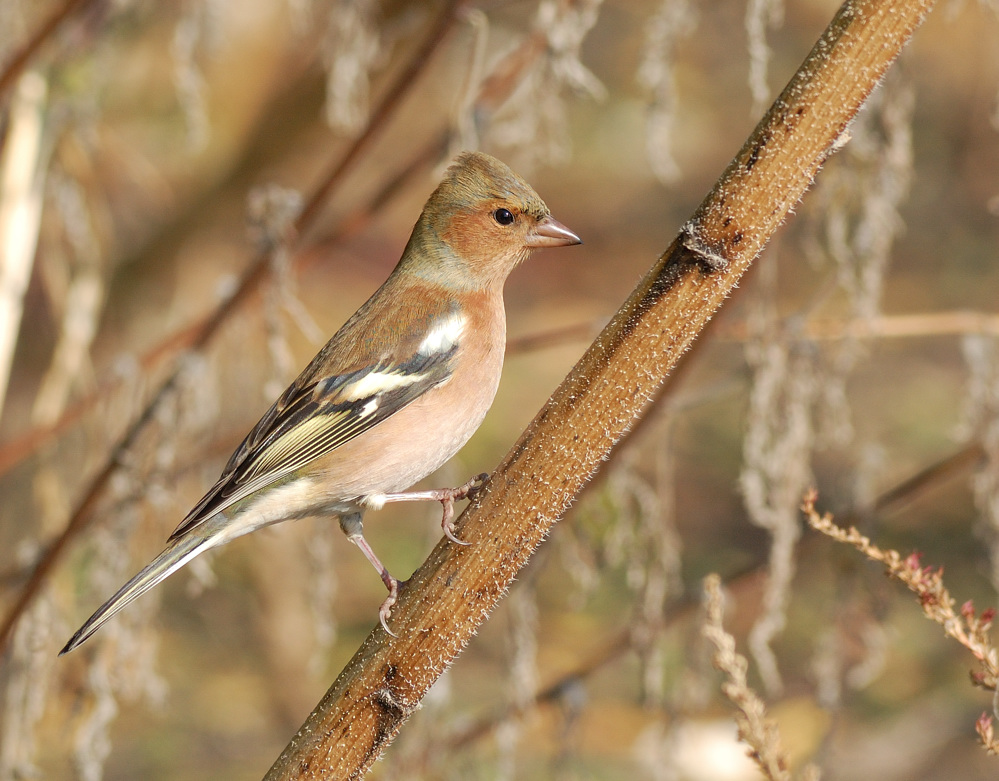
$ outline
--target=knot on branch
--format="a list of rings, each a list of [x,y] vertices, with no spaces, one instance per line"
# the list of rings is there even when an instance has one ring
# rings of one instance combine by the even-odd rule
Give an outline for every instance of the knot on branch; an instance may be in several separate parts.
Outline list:
[[[729,238],[727,242],[723,239],[707,240],[704,236],[698,221],[694,219],[686,222],[681,230],[680,241],[683,247],[693,254],[695,261],[699,263],[707,274],[725,270],[730,264],[727,243],[737,244],[742,240],[742,233],[738,230]]]

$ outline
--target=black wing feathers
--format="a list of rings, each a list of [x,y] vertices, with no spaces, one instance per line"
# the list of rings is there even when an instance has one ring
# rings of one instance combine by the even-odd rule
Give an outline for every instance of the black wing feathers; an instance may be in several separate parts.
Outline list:
[[[291,474],[383,421],[450,377],[457,343],[445,349],[425,353],[418,351],[406,362],[392,366],[380,363],[303,386],[292,384],[272,406],[236,450],[218,481],[171,535],[171,541],[185,534],[218,512],[280,478]]]

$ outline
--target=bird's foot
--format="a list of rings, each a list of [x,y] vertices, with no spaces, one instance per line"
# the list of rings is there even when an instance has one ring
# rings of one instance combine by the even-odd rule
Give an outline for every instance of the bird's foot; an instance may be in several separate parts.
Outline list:
[[[394,578],[390,578],[390,583],[386,581],[389,592],[389,594],[381,605],[378,612],[380,624],[386,633],[395,639],[399,636],[388,627],[388,620],[391,616],[391,610],[397,601],[401,582]]]
[[[454,502],[473,497],[482,490],[488,478],[488,473],[480,473],[461,486],[451,489],[441,489],[437,498],[441,503],[443,508],[442,529],[445,536],[452,542],[459,545],[469,545],[472,543],[459,539],[454,532],[455,527],[453,522],[454,512]]]

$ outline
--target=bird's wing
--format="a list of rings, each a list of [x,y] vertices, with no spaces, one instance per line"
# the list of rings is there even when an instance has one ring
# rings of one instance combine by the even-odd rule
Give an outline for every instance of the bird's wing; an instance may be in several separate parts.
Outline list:
[[[302,468],[370,429],[451,377],[458,340],[439,336],[447,328],[433,328],[405,361],[382,360],[357,370],[311,382],[309,369],[286,390],[251,431],[233,455],[219,479],[172,534],[170,541],[183,536],[212,516],[269,484]]]

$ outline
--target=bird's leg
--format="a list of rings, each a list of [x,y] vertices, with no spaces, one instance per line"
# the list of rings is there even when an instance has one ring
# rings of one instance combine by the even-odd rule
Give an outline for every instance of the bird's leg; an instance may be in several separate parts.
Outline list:
[[[410,501],[437,501],[441,503],[443,508],[442,529],[445,536],[454,543],[461,545],[471,544],[461,540],[455,536],[453,519],[454,515],[454,502],[472,497],[483,487],[488,477],[488,473],[481,473],[459,487],[422,491],[387,494],[380,497],[383,502]]]
[[[388,628],[387,621],[391,614],[391,609],[397,601],[399,591],[400,581],[392,576],[386,569],[363,536],[362,514],[358,512],[339,516],[339,523],[348,540],[356,545],[378,573],[389,592],[388,596],[383,602],[379,609],[379,619],[383,628],[391,636],[398,636]]]

